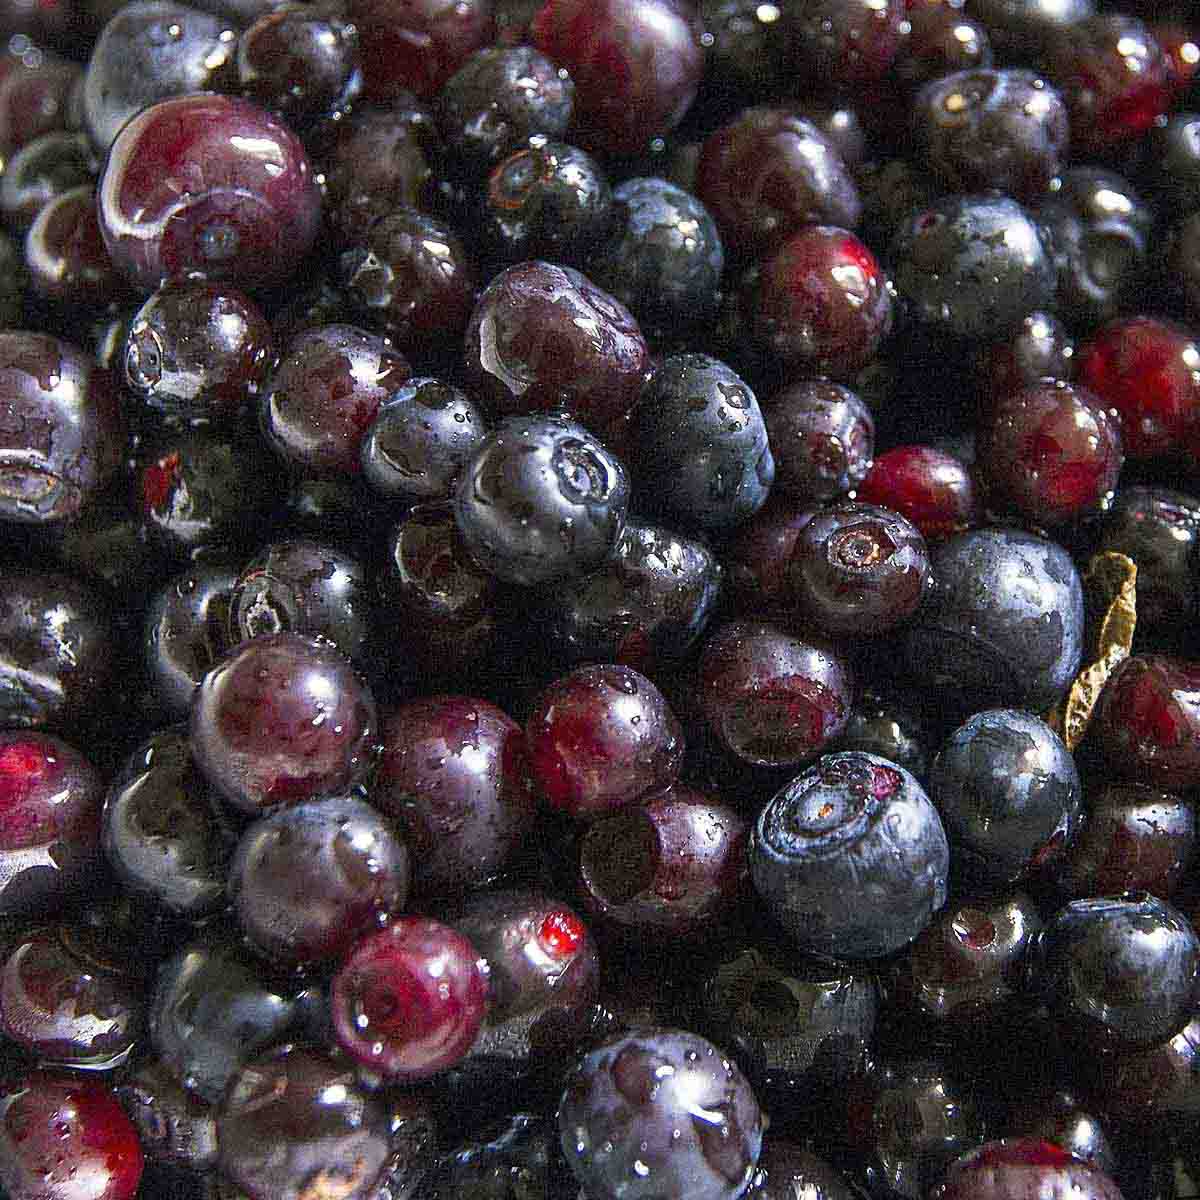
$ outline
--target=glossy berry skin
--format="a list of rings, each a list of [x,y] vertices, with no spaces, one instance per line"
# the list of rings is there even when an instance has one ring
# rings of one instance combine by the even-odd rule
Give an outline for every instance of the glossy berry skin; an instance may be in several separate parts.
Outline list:
[[[761,266],[759,278],[744,300],[752,338],[786,369],[810,375],[826,375],[849,380],[872,360],[893,325],[893,292],[884,271],[870,249],[847,229],[826,225],[810,225],[791,235]]]
[[[1171,789],[1191,789],[1200,782],[1200,743],[1197,738],[1200,709],[1197,705],[1197,683],[1200,665],[1190,660],[1164,655],[1133,655],[1120,662],[1105,683],[1095,715],[1097,744],[1102,748],[1113,770],[1121,777]]]
[[[20,232],[27,230],[45,205],[66,192],[93,183],[97,166],[94,153],[85,136],[77,132],[59,131],[45,134],[28,143],[15,153],[0,178],[0,215],[9,226]]]
[[[30,929],[9,940],[0,959],[0,1034],[45,1064],[87,1071],[110,1071],[122,1066],[144,1041],[144,1001],[134,980],[103,949],[68,924]]]
[[[594,146],[613,154],[637,154],[652,138],[667,133],[680,122],[695,96],[704,66],[699,16],[690,5],[674,0],[651,0],[647,3],[632,3],[628,0],[546,0],[531,21],[531,42],[545,55],[568,71],[576,86],[575,117],[586,147]]]
[[[941,1178],[950,1160],[984,1140],[984,1119],[974,1093],[967,1081],[937,1058],[876,1058],[867,1072],[850,1082],[848,1101],[847,1147],[870,1196],[899,1196],[909,1200],[923,1200],[933,1182]],[[921,1120],[912,1120],[910,1114],[921,1113]]]
[[[0,724],[9,729],[59,728],[72,731],[95,715],[101,696],[107,696],[116,663],[116,635],[109,607],[97,592],[69,575],[50,572],[10,570],[0,572]]]
[[[145,1164],[136,1131],[107,1087],[100,1083],[64,1074],[36,1071],[6,1080],[0,1088],[0,1183],[11,1200],[135,1200]]]
[[[1079,380],[1119,415],[1125,452],[1133,459],[1148,459],[1177,453],[1183,444],[1194,438],[1200,419],[1200,367],[1200,348],[1190,333],[1181,326],[1150,316],[1121,317],[1101,327],[1077,354]]]
[[[1042,719],[1014,709],[994,709],[976,713],[948,737],[930,770],[929,789],[955,851],[955,867],[978,886],[1009,886],[1059,857],[1077,833],[1083,819],[1083,794],[1074,760],[1059,736]]]
[[[1070,382],[1075,378],[1076,342],[1059,319],[1050,313],[1035,311],[1026,315],[1016,331],[982,350],[978,356],[979,372],[984,393],[982,408],[985,412],[990,403],[1024,387],[1048,379]]]
[[[229,868],[228,892],[235,914],[250,943],[273,962],[289,967],[336,961],[359,939],[405,907],[409,885],[409,855],[404,841],[379,812],[364,802],[347,796],[308,802],[261,819],[244,831]]]
[[[876,958],[892,953],[916,937],[946,901],[949,852],[942,823],[920,784],[903,768],[861,751],[828,754],[782,789],[765,807],[754,824],[749,851],[751,877],[761,898],[798,947],[809,952],[852,958]],[[843,904],[848,889],[860,898],[853,907]]]
[[[184,1089],[159,1060],[151,1059],[142,1064],[129,1080],[119,1085],[113,1092],[134,1127],[146,1158],[152,1162],[200,1172],[215,1167],[217,1158],[215,1117],[210,1106]]]
[[[909,88],[915,88],[956,72],[990,69],[993,64],[993,49],[987,29],[973,14],[967,14],[961,5],[936,3],[925,5],[909,5],[906,18],[910,27],[893,65],[893,76]]]
[[[881,999],[874,975],[860,965],[803,955],[777,937],[758,936],[749,944],[735,944],[720,951],[709,973],[703,978],[695,1004],[697,1021],[705,1034],[732,1052],[753,1084],[758,1098],[773,1112],[799,1091],[821,1095],[865,1070],[875,1034]]]
[[[24,55],[18,53],[10,41],[5,66],[0,69],[0,163],[5,162],[13,152],[36,137],[67,127],[71,118],[71,96],[80,88],[82,72],[78,64],[53,54],[29,53],[30,46]]]
[[[976,340],[993,340],[1015,331],[1028,312],[1050,306],[1055,290],[1055,271],[1035,221],[1013,198],[996,195],[951,195],[911,214],[900,225],[890,251],[893,280],[908,313],[917,326],[931,333]]]
[[[93,363],[90,356],[72,344],[52,336],[18,330],[0,331],[0,402],[9,415],[0,431],[0,517],[7,521],[38,525],[73,516],[113,477],[125,449],[125,426],[109,373]]]
[[[25,258],[32,290],[41,297],[65,306],[100,306],[123,289],[123,282],[115,270],[101,239],[93,186],[86,184],[59,194],[42,206],[29,229],[25,241]]]
[[[590,1029],[600,993],[600,961],[594,939],[579,915],[568,905],[542,892],[523,890],[479,891],[467,899],[453,927],[475,947],[486,965],[490,1004],[478,1035],[451,1086],[457,1091],[477,1086],[503,1097],[524,1081],[544,1074],[547,1068],[557,1083],[564,1061],[578,1055],[578,1043]]]
[[[170,0],[138,0],[122,7],[106,25],[92,50],[83,84],[83,115],[88,133],[101,154],[108,151],[122,126],[136,113],[161,99],[193,92],[228,90],[233,81],[233,62],[236,46],[236,32],[225,19]]]
[[[574,113],[574,85],[566,71],[561,71],[543,54],[529,45],[493,46],[476,51],[442,87],[434,102],[436,121],[447,148],[470,176],[479,178],[537,135],[553,140],[564,137]]]
[[[1055,543],[1015,530],[988,528],[961,534],[933,548],[931,556],[932,592],[906,633],[904,652],[911,671],[935,689],[943,711],[968,713],[989,707],[1019,706],[1041,711],[1053,705],[1078,673],[1083,653],[1083,596],[1080,578],[1067,552]]]
[[[714,798],[677,784],[636,805],[593,822],[580,841],[577,885],[585,911],[606,931],[635,940],[689,938],[715,925],[736,899],[746,876],[745,851],[748,831],[745,819],[734,809]]]
[[[833,747],[838,750],[859,750],[871,753],[902,766],[924,783],[932,753],[928,747],[928,733],[919,715],[905,700],[882,693],[872,688],[864,688],[857,698],[846,727]]]
[[[454,496],[455,520],[469,551],[483,567],[504,582],[532,586],[587,573],[603,564],[620,536],[628,509],[629,485],[621,462],[579,423],[554,416],[528,416],[503,420],[482,442],[465,467]]]
[[[723,571],[717,557],[703,542],[639,521],[629,520],[607,563],[590,575],[557,584],[543,596],[538,613],[538,629],[564,663],[604,662],[619,663],[652,675],[659,664],[684,658],[703,632],[717,607],[722,590]]]
[[[99,869],[99,816],[104,784],[93,766],[75,749],[50,734],[11,732],[0,733],[0,916],[48,912],[85,891]]]
[[[156,734],[135,750],[110,788],[102,813],[102,845],[109,867],[128,891],[174,915],[195,921],[224,904],[229,860],[235,845],[235,836],[217,806],[216,797],[193,762],[186,727],[178,726]]]
[[[776,468],[775,487],[801,501],[820,502],[835,500],[860,486],[871,468],[875,443],[875,425],[870,410],[856,394],[842,385],[819,379],[790,384],[763,404],[764,418]]]
[[[803,69],[819,79],[842,86],[869,84],[880,80],[888,71],[900,47],[904,12],[904,0],[889,0],[885,3],[872,3],[868,0],[851,0],[847,4],[836,0],[800,0],[789,14],[794,50]]]
[[[1142,1136],[1171,1122],[1191,1119],[1186,1115],[1194,1110],[1196,1072],[1199,1066],[1196,1043],[1200,1025],[1194,1017],[1172,1037],[1152,1046],[1124,1050],[1088,1057],[1081,1073],[1082,1081],[1095,1096],[1103,1098],[1105,1114],[1122,1127],[1136,1129]],[[1175,1195],[1186,1194],[1181,1188]]]
[[[245,566],[234,585],[230,599],[230,637],[242,642],[258,636],[290,631],[327,639],[352,660],[362,659],[370,632],[373,606],[366,574],[360,562],[337,548],[300,537],[267,545]]]
[[[348,6],[347,14],[358,30],[365,95],[371,100],[384,103],[399,100],[409,93],[420,98],[432,96],[465,63],[472,53],[490,44],[494,30],[492,0],[469,0],[451,5],[443,0],[356,0]]]
[[[473,559],[458,529],[450,504],[419,506],[398,524],[387,540],[385,565],[376,579],[379,621],[397,633],[398,653],[395,657],[405,672],[431,681],[451,676],[466,663],[475,663],[494,643],[500,622],[500,586],[496,578]]]
[[[392,1111],[387,1101],[358,1082],[350,1065],[320,1050],[283,1045],[245,1065],[235,1075],[217,1113],[220,1170],[253,1200],[302,1200],[314,1194],[337,1195],[341,1200],[373,1200],[389,1158]]]
[[[287,346],[263,388],[260,415],[265,441],[285,460],[309,472],[331,475],[357,474],[362,442],[382,402],[407,381],[412,373],[406,358],[383,336],[349,324],[327,324],[300,334]]]
[[[576,420],[601,434],[628,411],[638,395],[648,364],[648,348],[636,321],[627,308],[572,268],[538,261],[512,266],[495,277],[483,292],[470,319],[463,344],[468,385],[495,410],[509,415],[566,407]]]
[[[1008,503],[1031,522],[1048,528],[1105,511],[1111,504],[1124,459],[1120,424],[1095,394],[1082,387],[1059,381],[1048,381],[1026,387],[998,400],[978,427],[977,442],[981,470],[993,504]]]
[[[696,172],[697,197],[708,207],[729,250],[752,257],[774,248],[805,224],[826,224],[854,228],[861,217],[861,204],[854,180],[837,147],[812,122],[790,108],[761,106],[748,108],[709,136],[702,148]]]
[[[589,254],[607,236],[612,224],[612,188],[602,167],[591,155],[578,147],[536,135],[491,169],[479,203],[479,231],[482,244],[490,257],[504,264],[540,259],[583,266]]]
[[[876,457],[856,490],[858,501],[889,509],[902,516],[918,529],[927,542],[946,538],[965,531],[978,520],[979,505],[974,478],[964,463],[954,456],[929,445],[896,446]]]
[[[155,699],[167,716],[182,717],[189,711],[193,695],[206,673],[230,648],[228,616],[231,597],[237,573],[222,566],[198,566],[172,578],[151,596],[147,606],[143,631],[142,651],[149,682]]]
[[[1195,856],[1196,816],[1194,801],[1182,795],[1135,783],[1105,782],[1089,799],[1089,815],[1060,868],[1058,885],[1070,899],[1145,890],[1164,900],[1172,899]]]
[[[733,1200],[744,1193],[760,1154],[763,1117],[751,1088],[738,1068],[706,1039],[682,1030],[646,1026],[609,1041],[582,1058],[569,1074],[557,1114],[562,1147],[569,1165],[588,1196],[600,1200],[649,1200],[654,1196],[694,1200]],[[707,1115],[697,1119],[697,1108]]]
[[[1200,940],[1187,919],[1168,903],[1147,893],[1129,893],[1114,897],[1074,900],[1054,915],[1031,946],[1029,981],[1065,1032],[1100,1047],[1138,1047],[1165,1041],[1180,1030],[1192,1014],[1200,961]]]
[[[261,15],[239,36],[235,60],[240,93],[282,116],[292,127],[299,127],[349,102],[361,87],[356,29],[336,12],[312,13],[300,6],[284,5]]]
[[[428,112],[417,106],[398,105],[390,108],[359,108],[325,128],[326,138],[316,138],[315,160],[321,164],[326,212],[331,229],[340,244],[363,237],[374,222],[398,207],[423,207],[432,195],[433,178],[427,155],[433,153],[435,141]]]
[[[912,617],[926,592],[930,569],[925,540],[916,527],[900,514],[857,501],[841,501],[817,512],[798,534],[789,567],[789,578],[796,608],[824,634],[833,637],[870,636],[888,632]]]
[[[357,942],[332,981],[331,1006],[336,1042],[354,1060],[389,1079],[408,1083],[428,1078],[456,1064],[466,1054],[479,1031],[489,1005],[486,964],[472,943],[447,925],[420,916],[402,918]]]
[[[752,518],[736,530],[726,544],[724,563],[732,596],[742,606],[772,618],[786,617],[791,611],[790,558],[800,531],[817,510],[790,499],[780,491]]]
[[[236,648],[206,675],[193,704],[191,723],[192,749],[203,772],[230,804],[253,816],[265,809],[345,791],[364,775],[370,763],[370,748],[377,728],[374,699],[347,662],[330,643],[297,633],[285,632],[252,639]]]
[[[687,353],[668,356],[652,373],[630,415],[627,434],[633,480],[643,506],[666,523],[713,533],[730,529],[751,517],[765,502],[774,477],[774,463],[763,418],[753,391],[728,365],[705,354]]]
[[[1028,895],[1019,892],[987,901],[968,902],[944,909],[918,937],[892,969],[890,995],[934,1037],[946,1041],[969,1040],[981,1031],[1019,1013],[1023,1000],[1025,960],[1032,940],[1044,926],[1037,908]]]
[[[424,896],[471,890],[493,882],[520,857],[534,831],[535,809],[524,734],[519,725],[495,705],[475,697],[442,695],[414,699],[383,715],[380,734],[382,750],[371,801],[379,810],[402,825],[411,855],[414,891]]]
[[[1144,286],[1153,248],[1154,210],[1120,174],[1097,167],[1074,167],[1064,171],[1050,192],[1034,209],[1057,273],[1059,311],[1075,325],[1093,325],[1115,318],[1123,308],[1135,303],[1140,288]]]
[[[1064,98],[1070,117],[1073,151],[1079,156],[1102,154],[1140,137],[1167,109],[1172,99],[1166,59],[1147,27],[1140,20],[1125,13],[1094,14],[1054,36],[1047,55],[1047,71]]]
[[[148,541],[170,561],[179,563],[221,550],[240,552],[255,532],[254,525],[268,513],[274,496],[274,462],[258,440],[208,424],[178,425],[165,426],[141,440],[133,464],[133,504]]]
[[[373,490],[386,499],[414,503],[447,500],[464,466],[487,434],[487,417],[481,406],[463,391],[449,383],[429,376],[416,376],[397,388],[381,405],[361,444],[360,461],[363,477]]]
[[[699,701],[710,730],[724,748],[742,762],[760,766],[794,766],[811,759],[844,730],[853,703],[854,683],[850,665],[834,647],[813,635],[798,636],[781,627],[753,619],[737,619],[722,626],[706,641],[698,665]]]
[[[113,143],[97,192],[101,230],[114,264],[134,284],[149,291],[171,276],[194,271],[250,290],[286,280],[314,244],[320,216],[320,197],[303,145],[285,125],[252,102],[223,96],[202,94],[167,99],[143,110],[124,125]]]
[[[1081,1160],[1052,1142],[1029,1138],[1015,1138],[984,1144],[951,1164],[944,1181],[931,1194],[932,1200],[1010,1200],[1023,1195],[1072,1196],[1080,1200],[1122,1200],[1122,1193],[1115,1182],[1100,1169]]]
[[[431,342],[457,340],[469,319],[475,300],[475,279],[471,262],[456,233],[446,223],[411,209],[396,209],[376,221],[360,236],[352,239],[339,258],[339,271],[346,294],[369,325],[391,337],[401,348],[423,348]]]
[[[299,1018],[294,1000],[268,981],[263,968],[237,947],[236,939],[223,941],[218,934],[187,943],[160,967],[150,1005],[150,1031],[153,1048],[164,1065],[185,1088],[209,1103],[217,1103],[242,1065],[282,1038]]]
[[[134,1126],[145,1156],[153,1163],[179,1167],[194,1171],[204,1171],[216,1166],[217,1154],[215,1118],[211,1106],[185,1090],[158,1059],[150,1059],[142,1064],[129,1080],[118,1085],[114,1094]]]
[[[641,177],[625,180],[613,189],[613,229],[606,241],[587,260],[587,276],[625,305],[648,331],[661,336],[671,329],[701,325],[714,316],[725,257],[722,240],[712,215],[698,198],[665,179]]]
[[[150,296],[131,319],[123,351],[124,383],[146,408],[169,420],[188,422],[208,421],[223,427],[234,420],[246,402],[257,396],[273,363],[276,349],[270,326],[256,303],[231,286],[200,281],[179,281],[162,286]]]
[[[656,685],[633,669],[615,665],[583,666],[551,684],[539,697],[525,725],[530,769],[536,790],[549,808],[586,821],[633,804],[646,794],[672,785],[682,765],[684,741],[679,723]]]
[[[1200,539],[1200,497],[1163,487],[1130,486],[1119,489],[1100,532],[1099,549],[1125,554],[1137,563],[1137,617],[1141,630],[1170,630],[1193,618],[1199,597],[1193,568]]]
[[[1011,68],[967,70],[948,74],[927,84],[915,98],[912,125],[921,153],[949,191],[972,192],[996,189],[1023,201],[1037,200],[1057,174],[1066,151],[1069,133],[1066,108],[1056,90],[1032,71]]]

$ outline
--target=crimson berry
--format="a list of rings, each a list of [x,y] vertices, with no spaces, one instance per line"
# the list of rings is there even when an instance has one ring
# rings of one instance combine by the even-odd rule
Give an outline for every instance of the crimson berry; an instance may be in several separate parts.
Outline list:
[[[968,468],[959,458],[928,445],[906,445],[896,447],[878,456],[855,495],[861,501],[893,510],[907,518],[928,539],[946,538],[971,528],[978,516],[978,502],[975,484]]]
[[[0,1086],[0,1184],[10,1200],[134,1200],[143,1172],[143,1156],[134,1127],[106,1086],[76,1077],[35,1072]]]
[[[318,228],[322,202],[304,147],[287,126],[251,101],[220,95],[200,93],[163,100],[140,112],[126,123],[113,143],[97,192],[101,231],[115,266],[139,287],[150,290],[172,276],[195,272],[250,288],[266,286],[290,277],[313,244]]]
[[[1119,423],[1096,395],[1083,388],[1057,381],[1035,384],[1001,398],[979,428],[979,462],[993,496],[1009,502],[1030,520],[1049,527],[1108,509],[1124,459]]]
[[[264,809],[346,791],[367,772],[376,725],[374,700],[344,657],[328,642],[294,632],[257,637],[239,645],[206,675],[193,703],[191,731],[193,751],[201,770],[233,806],[254,816]]]
[[[644,795],[669,786],[679,773],[685,744],[679,723],[656,685],[632,668],[614,665],[582,667],[549,686],[539,699],[525,726],[535,787],[552,808],[584,820],[630,805]]]
[[[406,703],[383,717],[381,732],[382,752],[373,801],[383,812],[402,821],[412,856],[416,887],[426,893],[465,890],[489,883],[510,866],[534,833],[535,813],[523,732],[518,724],[493,704],[470,696],[426,696]]]
[[[1200,346],[1186,329],[1150,316],[1121,317],[1103,326],[1081,350],[1078,357],[1078,379],[1119,415],[1124,450],[1131,458],[1146,459],[1175,453],[1200,427]]]
[[[797,232],[761,264],[761,272],[748,297],[752,335],[787,368],[848,379],[871,362],[892,325],[892,291],[886,275],[870,249],[849,231],[832,226],[812,225]]]
[[[1056,1143],[1033,1139],[1020,1138],[988,1143],[960,1158],[950,1166],[943,1183],[930,1193],[932,1200],[1010,1200],[1014,1197],[1033,1195],[1074,1196],[1081,1200],[1121,1200],[1122,1194],[1113,1180],[1096,1167],[1079,1159]]]
[[[1200,663],[1166,655],[1136,655],[1125,659],[1107,679],[1097,708],[1093,730],[1113,769],[1120,775],[1170,789],[1185,789],[1200,786]]]
[[[702,147],[696,170],[696,191],[717,223],[727,247],[751,255],[773,247],[802,226],[818,222],[854,228],[859,222],[862,207],[854,180],[838,149],[814,124],[790,108],[750,107],[710,135]]]
[[[1134,139],[1147,131],[1168,108],[1173,90],[1166,56],[1142,21],[1123,13],[1101,13],[1070,24],[1053,39],[1048,58],[1048,71],[1069,109],[1072,148],[1078,154],[1099,154]]]
[[[585,143],[613,153],[630,154],[640,151],[653,138],[671,130],[680,122],[695,96],[703,69],[702,27],[697,13],[687,0],[546,0],[531,24],[532,41],[539,50],[568,71],[576,86],[576,117]]]
[[[712,636],[704,648],[698,665],[700,702],[711,731],[721,745],[743,763],[761,766],[795,766],[815,757],[846,727],[853,702],[854,683],[850,667],[839,652],[821,638],[798,636],[780,627],[756,620],[742,619],[727,623]]]
[[[103,800],[103,783],[98,773],[79,752],[52,735],[33,732],[7,732],[0,735],[0,915],[46,910],[82,889],[98,869],[101,804]]]
[[[472,53],[492,43],[495,26],[492,0],[353,0],[347,12],[358,32],[365,93],[372,101],[397,101],[409,93],[419,97],[431,97],[467,60]]]
[[[337,1043],[359,1063],[391,1079],[412,1082],[430,1077],[460,1061],[474,1041],[488,1009],[488,985],[486,967],[473,943],[455,930],[429,918],[405,917],[358,942],[332,981],[331,1008]]]

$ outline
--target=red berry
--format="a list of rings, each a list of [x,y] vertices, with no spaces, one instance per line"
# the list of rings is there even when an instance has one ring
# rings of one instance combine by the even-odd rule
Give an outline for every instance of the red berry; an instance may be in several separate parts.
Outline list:
[[[1151,458],[1177,452],[1185,442],[1195,437],[1200,423],[1200,347],[1188,331],[1148,315],[1116,319],[1102,327],[1082,349],[1079,358],[1079,379],[1107,405],[1116,411],[1120,419],[1124,451],[1132,458]]]

